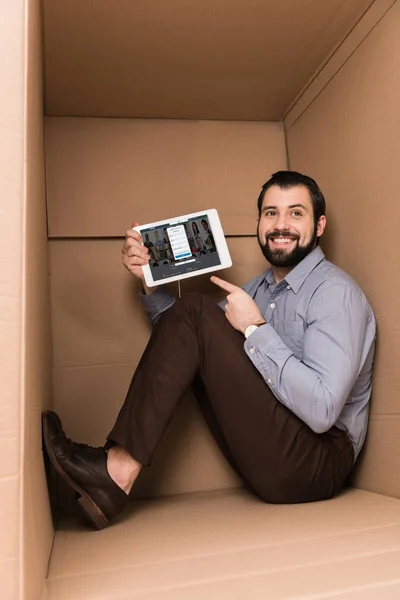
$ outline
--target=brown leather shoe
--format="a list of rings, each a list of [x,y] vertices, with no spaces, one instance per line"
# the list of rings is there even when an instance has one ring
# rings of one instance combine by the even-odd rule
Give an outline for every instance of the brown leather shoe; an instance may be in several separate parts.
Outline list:
[[[97,529],[101,529],[109,525],[112,520],[125,508],[129,501],[129,497],[109,476],[107,468],[107,451],[102,447],[95,448],[85,444],[75,443],[68,439],[63,431],[61,422],[57,414],[52,411],[44,411],[43,416],[43,434],[46,450],[50,460],[58,473],[79,496],[78,503],[81,509]]]

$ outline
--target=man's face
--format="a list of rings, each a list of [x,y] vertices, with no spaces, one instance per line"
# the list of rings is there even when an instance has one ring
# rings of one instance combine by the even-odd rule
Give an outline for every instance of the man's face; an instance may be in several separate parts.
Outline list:
[[[315,247],[317,237],[323,234],[326,220],[323,215],[315,225],[313,205],[308,189],[302,185],[283,190],[274,184],[265,194],[258,224],[258,242],[265,257],[271,265],[279,267],[293,267],[304,259]]]
[[[207,231],[207,228],[208,226],[206,221],[202,221],[201,223],[205,231]]]
[[[159,239],[159,232],[156,230],[154,233],[155,236],[155,240],[158,241]]]

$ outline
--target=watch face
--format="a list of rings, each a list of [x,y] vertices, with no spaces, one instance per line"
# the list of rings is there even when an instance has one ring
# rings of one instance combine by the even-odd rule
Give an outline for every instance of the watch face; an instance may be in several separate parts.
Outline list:
[[[251,325],[247,327],[245,331],[245,337],[247,338],[259,327],[256,325]]]

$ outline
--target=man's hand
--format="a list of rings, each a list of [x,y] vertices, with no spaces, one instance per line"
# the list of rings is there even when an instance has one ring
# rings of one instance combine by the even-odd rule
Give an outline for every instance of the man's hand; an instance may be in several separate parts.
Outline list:
[[[148,264],[150,257],[148,250],[142,243],[141,237],[139,233],[131,229],[126,232],[126,238],[122,250],[122,261],[127,270],[135,276],[143,281],[144,279],[142,266]],[[138,223],[133,223],[133,226],[138,226]]]
[[[227,301],[225,312],[226,317],[233,327],[244,334],[245,330],[249,325],[266,323],[255,301],[242,289],[226,281],[212,275],[211,282],[217,285],[227,292],[228,292]]]
[[[122,250],[122,261],[125,267],[129,272],[142,281],[143,288],[146,294],[150,294],[156,291],[157,287],[148,288],[144,281],[142,266],[148,264],[150,259],[150,255],[148,250],[142,243],[142,239],[139,233],[131,229],[126,232],[126,238]],[[140,223],[134,222],[132,227],[136,227]]]

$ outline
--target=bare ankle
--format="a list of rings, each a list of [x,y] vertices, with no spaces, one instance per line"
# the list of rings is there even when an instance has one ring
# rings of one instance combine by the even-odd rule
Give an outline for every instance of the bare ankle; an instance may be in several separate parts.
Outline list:
[[[142,465],[131,456],[123,447],[117,445],[112,447],[108,450],[107,465],[108,473],[114,481],[125,493],[129,494],[133,485],[141,470]]]

